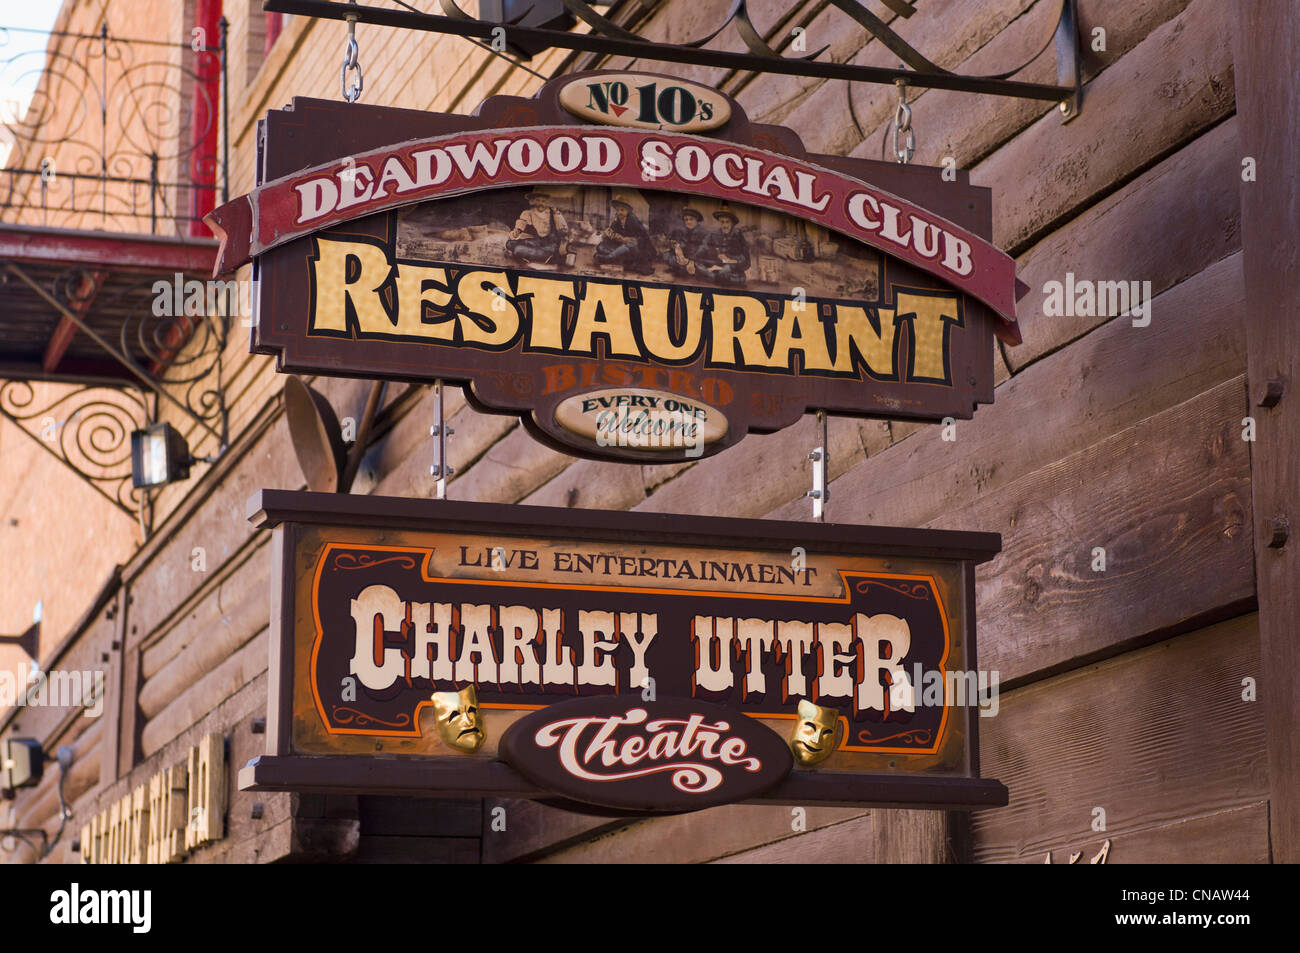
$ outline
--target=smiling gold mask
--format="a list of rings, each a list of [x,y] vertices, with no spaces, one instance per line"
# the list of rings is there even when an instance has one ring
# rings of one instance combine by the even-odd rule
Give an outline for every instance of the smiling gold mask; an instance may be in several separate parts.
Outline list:
[[[470,685],[458,692],[436,692],[431,695],[439,733],[443,743],[456,750],[472,753],[478,750],[485,740],[486,735],[478,704],[475,686]]]
[[[798,704],[796,721],[790,739],[790,746],[796,762],[802,766],[814,765],[826,759],[834,749],[838,715],[836,710],[817,705],[802,699]]]

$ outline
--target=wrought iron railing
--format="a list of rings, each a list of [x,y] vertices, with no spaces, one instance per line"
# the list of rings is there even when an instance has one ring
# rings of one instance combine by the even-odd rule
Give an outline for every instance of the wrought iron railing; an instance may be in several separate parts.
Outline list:
[[[95,34],[52,31],[47,50],[14,51],[16,34],[38,32],[0,25],[0,89],[19,85],[39,75],[35,94],[20,115],[2,117],[10,142],[9,156],[0,170],[0,220],[16,224],[163,234],[207,235],[200,218],[228,195],[226,162],[216,149],[226,143],[227,41],[224,23],[214,45],[201,36],[190,44],[114,37],[106,24]]]

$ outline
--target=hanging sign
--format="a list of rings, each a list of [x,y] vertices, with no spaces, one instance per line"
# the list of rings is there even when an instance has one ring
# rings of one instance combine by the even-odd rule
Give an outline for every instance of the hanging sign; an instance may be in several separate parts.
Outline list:
[[[1000,785],[979,779],[973,761],[979,712],[996,705],[996,683],[974,666],[973,567],[999,550],[996,535],[804,524],[266,491],[253,502],[254,521],[276,531],[269,756],[246,769],[242,782],[263,789],[492,791],[559,798],[630,811],[675,811],[744,798],[988,806],[1006,793]]]
[[[653,74],[593,73],[551,81],[532,100],[494,96],[472,118],[302,99],[266,118],[258,188],[212,213],[208,221],[222,240],[218,273],[256,259],[259,291],[252,350],[276,355],[280,370],[463,384],[480,410],[520,414],[534,435],[567,452],[604,459],[667,462],[714,454],[754,431],[777,431],[813,408],[844,414],[936,420],[971,416],[977,403],[992,401],[994,334],[1016,341],[1014,262],[989,242],[989,192],[929,170],[834,156],[809,155],[789,129],[751,124],[739,106],[716,91]]]

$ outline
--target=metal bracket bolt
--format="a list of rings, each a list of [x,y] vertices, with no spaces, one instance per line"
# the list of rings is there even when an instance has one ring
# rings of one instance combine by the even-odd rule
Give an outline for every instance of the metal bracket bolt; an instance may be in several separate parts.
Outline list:
[[[1275,407],[1281,400],[1285,389],[1283,380],[1276,378],[1270,378],[1265,385],[1263,391],[1258,397],[1257,406],[1268,408]]]

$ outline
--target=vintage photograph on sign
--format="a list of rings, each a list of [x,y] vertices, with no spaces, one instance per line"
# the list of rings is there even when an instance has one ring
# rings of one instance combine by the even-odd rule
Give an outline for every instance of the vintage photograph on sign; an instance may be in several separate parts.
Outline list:
[[[653,741],[664,718],[751,725],[748,748],[761,748],[770,732],[799,766],[783,790],[764,768],[723,787],[751,795],[895,801],[918,779],[933,781],[934,806],[988,805],[1005,796],[997,781],[980,781],[970,756],[980,714],[996,704],[996,688],[974,663],[975,623],[970,605],[974,566],[997,553],[997,536],[709,519],[681,520],[569,510],[264,491],[249,504],[255,524],[274,531],[279,557],[273,591],[285,593],[271,635],[278,676],[271,689],[275,728],[268,753],[241,776],[254,788],[273,789],[305,769],[318,790],[349,788],[349,765],[366,758],[372,786],[402,789],[414,757],[449,767],[505,760],[534,781],[557,770],[542,768],[535,736],[511,726],[538,709],[614,719],[640,718],[639,741],[613,741],[619,721],[583,743],[620,752],[601,756],[606,770],[619,758],[653,758],[671,766],[676,745],[706,760],[730,749],[715,737],[700,755],[691,739]],[[573,790],[592,780],[571,768],[557,797],[638,811],[682,810],[686,801],[623,796],[612,779],[593,794]],[[718,793],[699,799],[698,808],[718,802]],[[510,730],[514,747],[500,748]]]
[[[556,273],[556,279],[618,277],[644,280],[648,284],[693,284],[697,287],[783,295],[804,283],[817,283],[807,295],[847,301],[878,301],[881,255],[864,245],[837,240],[824,228],[791,215],[751,205],[700,201],[665,192],[584,187],[539,187],[530,189],[502,189],[479,196],[416,206],[398,214],[395,260],[474,265]],[[684,358],[695,356],[679,341]]]

